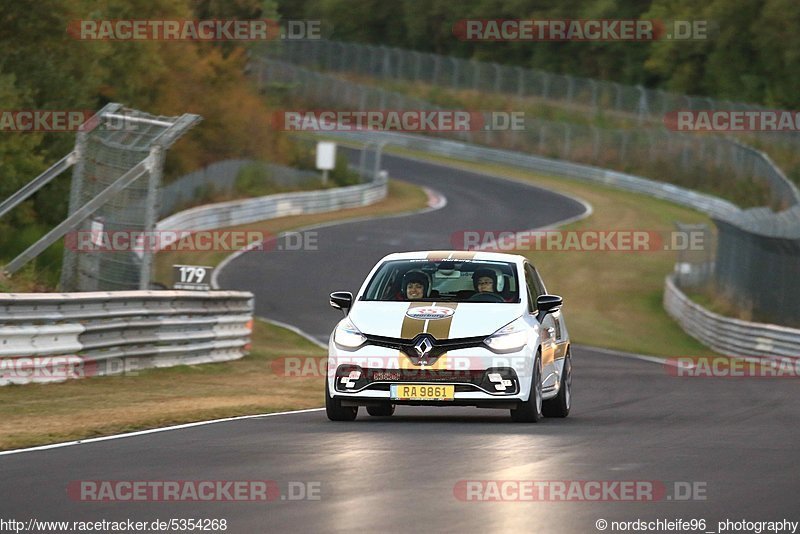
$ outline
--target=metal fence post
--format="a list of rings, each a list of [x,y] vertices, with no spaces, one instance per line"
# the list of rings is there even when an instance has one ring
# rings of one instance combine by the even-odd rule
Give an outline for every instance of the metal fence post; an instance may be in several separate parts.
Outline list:
[[[75,150],[77,158],[72,174],[72,178],[70,188],[70,192],[68,214],[76,210],[81,197],[83,181],[84,165],[84,158],[86,150],[87,135],[86,131],[80,130],[76,136]],[[60,277],[60,290],[66,292],[74,290],[75,285],[77,278],[77,251],[70,250],[69,246],[65,246],[64,249],[62,263],[62,269]]]
[[[380,167],[382,155],[382,151],[387,141],[377,142],[376,144],[374,164],[373,171],[373,181],[377,182],[379,179]]]
[[[640,85],[636,86],[640,94],[639,98],[639,102],[637,108],[637,120],[640,125],[645,119],[647,114],[649,113],[647,99],[647,95],[645,89]]]
[[[154,145],[151,149],[149,154],[150,164],[148,171],[148,180],[147,191],[145,199],[144,224],[145,241],[142,258],[139,283],[139,289],[144,290],[149,289],[153,257],[153,252],[149,244],[153,242],[152,235],[155,228],[156,218],[158,206],[158,192],[160,186],[164,155],[164,151],[162,147],[158,145]]]

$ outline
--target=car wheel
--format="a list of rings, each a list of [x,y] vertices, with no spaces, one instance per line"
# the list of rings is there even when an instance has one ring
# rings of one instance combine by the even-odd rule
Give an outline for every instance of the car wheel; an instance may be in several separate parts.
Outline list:
[[[571,405],[571,385],[572,377],[571,373],[572,367],[569,349],[565,358],[560,387],[557,396],[552,399],[543,402],[543,414],[547,417],[566,417],[569,413]]]
[[[394,404],[386,403],[386,404],[367,406],[367,413],[371,416],[382,416],[387,417],[393,415],[395,411],[396,405]]]
[[[533,367],[531,382],[531,390],[528,401],[520,402],[517,408],[511,410],[511,417],[514,422],[538,422],[542,417],[542,403],[541,366],[541,355],[537,354]]]
[[[326,403],[325,402],[327,416],[330,421],[352,421],[356,419],[358,410],[358,406],[352,407],[342,407],[340,399],[330,398],[328,380],[326,379],[325,395]]]

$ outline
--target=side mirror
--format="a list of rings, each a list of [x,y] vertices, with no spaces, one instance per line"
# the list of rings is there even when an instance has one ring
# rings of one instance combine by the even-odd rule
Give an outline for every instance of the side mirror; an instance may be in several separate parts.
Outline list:
[[[563,303],[562,297],[557,295],[549,295],[545,294],[538,297],[536,302],[538,311],[537,319],[541,322],[547,314],[560,309]]]
[[[333,308],[341,310],[346,314],[348,310],[352,307],[353,299],[352,293],[344,291],[338,291],[330,293],[330,298],[329,303]]]

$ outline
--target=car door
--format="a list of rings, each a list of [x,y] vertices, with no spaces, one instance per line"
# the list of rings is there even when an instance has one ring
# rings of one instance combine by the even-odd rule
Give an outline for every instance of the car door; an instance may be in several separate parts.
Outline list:
[[[557,345],[556,340],[556,323],[553,318],[553,314],[547,314],[540,326],[541,338],[542,360],[542,371],[543,383],[547,383],[547,378],[555,372],[554,360]],[[539,278],[530,264],[525,263],[525,279],[529,297],[529,312],[535,315],[539,312],[536,307],[536,300],[538,296],[545,294],[545,290]]]
[[[552,318],[552,325],[554,329],[554,340],[556,345],[555,350],[555,359],[557,360],[565,357],[569,342],[569,338],[562,310],[558,310],[548,315]],[[544,294],[548,294],[547,290],[538,272],[535,267],[531,266],[537,285]]]

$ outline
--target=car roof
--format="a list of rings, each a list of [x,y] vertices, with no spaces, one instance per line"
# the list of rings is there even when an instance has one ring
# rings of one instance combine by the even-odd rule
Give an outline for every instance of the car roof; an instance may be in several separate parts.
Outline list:
[[[397,260],[420,259],[440,260],[442,259],[465,260],[478,260],[503,261],[517,264],[521,264],[526,261],[526,258],[520,255],[494,252],[454,250],[429,250],[427,251],[414,251],[395,253],[385,256],[381,261]]]

